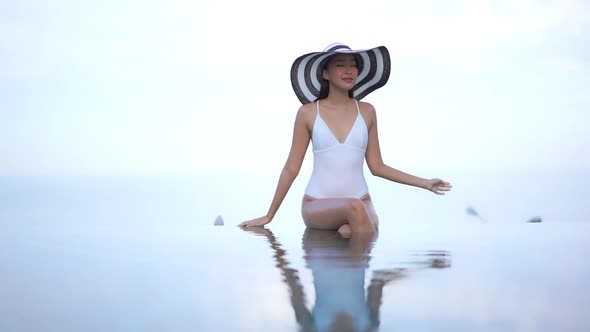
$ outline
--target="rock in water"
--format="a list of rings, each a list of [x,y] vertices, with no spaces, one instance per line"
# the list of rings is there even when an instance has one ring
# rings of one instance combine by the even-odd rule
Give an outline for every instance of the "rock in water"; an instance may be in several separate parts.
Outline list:
[[[221,216],[217,216],[217,217],[214,222],[214,225],[217,226],[223,226],[224,224],[224,222]]]
[[[540,217],[534,217],[527,222],[532,223],[538,223],[542,222],[542,218]]]
[[[468,206],[466,209],[466,213],[469,215],[471,215],[478,218],[483,221],[486,222],[487,220],[480,216],[478,212],[471,206]]]

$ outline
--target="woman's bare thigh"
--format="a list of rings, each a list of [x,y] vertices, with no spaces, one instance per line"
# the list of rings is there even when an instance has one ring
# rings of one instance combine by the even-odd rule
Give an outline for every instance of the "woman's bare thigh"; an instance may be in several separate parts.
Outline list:
[[[348,223],[348,212],[353,201],[358,201],[358,199],[352,198],[339,198],[317,199],[304,194],[302,205],[302,215],[306,226],[317,229],[323,229],[336,230],[341,226]],[[359,200],[363,203],[369,221],[376,227],[378,226],[378,220],[374,206],[368,193]]]

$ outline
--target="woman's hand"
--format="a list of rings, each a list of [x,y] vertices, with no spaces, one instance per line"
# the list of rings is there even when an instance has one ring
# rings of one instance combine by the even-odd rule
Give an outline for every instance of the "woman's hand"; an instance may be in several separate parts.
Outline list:
[[[237,226],[241,227],[260,227],[270,223],[271,219],[267,217],[269,216],[263,216],[258,218],[242,222]]]
[[[451,190],[452,186],[449,182],[446,182],[440,179],[433,179],[427,180],[425,188],[426,189],[438,195],[444,195],[446,192]]]

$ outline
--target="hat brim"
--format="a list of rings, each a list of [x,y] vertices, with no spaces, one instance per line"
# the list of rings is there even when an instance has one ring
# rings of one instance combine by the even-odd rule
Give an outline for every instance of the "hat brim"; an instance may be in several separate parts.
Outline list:
[[[385,46],[380,46],[371,49],[361,50],[340,50],[332,52],[315,52],[306,54],[297,58],[293,64],[291,70],[291,81],[295,94],[302,104],[312,102],[318,98],[321,86],[323,64],[326,59],[332,55],[342,53],[359,55],[356,58],[362,63],[356,63],[359,70],[359,74],[357,82],[353,88],[353,95],[356,100],[360,100],[372,92],[386,84],[389,78],[391,68],[391,64],[389,52]]]

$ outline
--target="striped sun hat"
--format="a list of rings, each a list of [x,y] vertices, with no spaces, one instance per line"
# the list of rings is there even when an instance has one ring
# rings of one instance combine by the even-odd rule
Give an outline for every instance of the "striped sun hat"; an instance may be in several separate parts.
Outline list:
[[[339,53],[358,54],[357,61],[361,62],[356,64],[359,71],[357,82],[353,88],[353,95],[356,100],[360,100],[373,91],[385,85],[389,78],[391,65],[389,53],[385,46],[381,46],[370,49],[362,50],[353,50],[349,47],[341,43],[334,43],[325,48],[323,52],[315,52],[306,54],[297,58],[293,64],[291,70],[291,82],[296,95],[303,104],[316,100],[319,95],[321,85],[323,65],[329,56]]]

